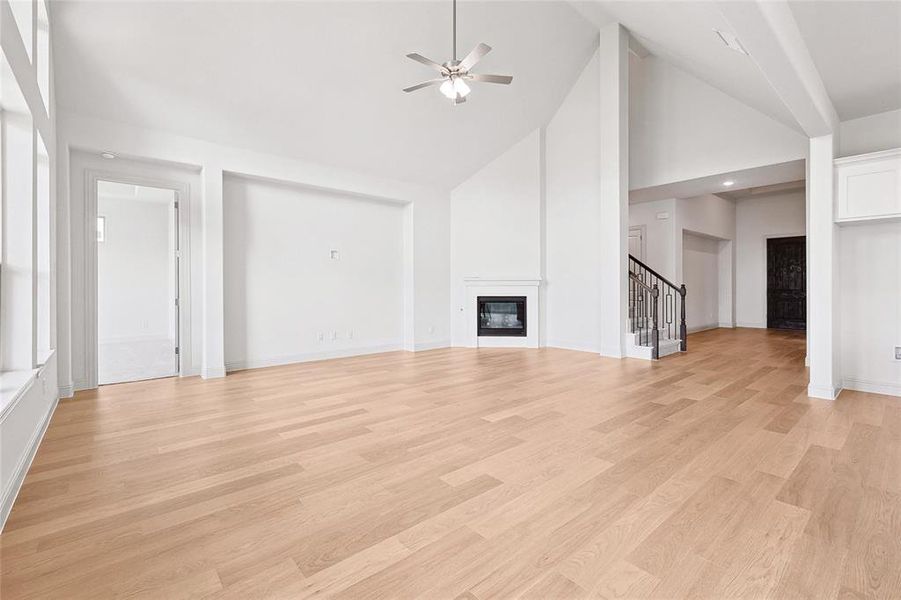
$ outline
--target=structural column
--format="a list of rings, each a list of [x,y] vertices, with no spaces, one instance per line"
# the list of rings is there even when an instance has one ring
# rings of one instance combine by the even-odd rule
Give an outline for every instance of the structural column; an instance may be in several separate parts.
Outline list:
[[[224,249],[223,236],[223,171],[221,166],[206,164],[202,172],[202,188],[203,194],[202,215],[203,249],[202,257],[203,269],[203,325],[201,377],[206,378],[225,377],[224,342],[224,316],[223,253]]]
[[[624,357],[624,336],[626,332],[628,309],[628,184],[628,33],[620,24],[612,24],[601,29],[599,49],[600,87],[599,151],[600,157],[599,195],[600,209],[599,266],[599,291],[600,355],[618,358]]]
[[[808,395],[819,398],[834,399],[841,388],[839,368],[839,312],[838,308],[837,235],[834,219],[833,178],[834,136],[830,134],[810,138],[807,172],[807,221],[808,243],[807,266],[808,288],[808,356],[810,371]]]

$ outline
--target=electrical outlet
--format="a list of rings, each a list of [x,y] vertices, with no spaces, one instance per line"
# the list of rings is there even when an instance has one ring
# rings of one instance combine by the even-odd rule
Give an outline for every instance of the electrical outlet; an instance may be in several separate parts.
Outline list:
[[[894,350],[894,354],[895,360],[897,360],[901,361],[901,346],[895,346]]]
[[[329,253],[330,259],[334,260],[338,260],[339,258],[339,251],[335,249],[331,249]]]

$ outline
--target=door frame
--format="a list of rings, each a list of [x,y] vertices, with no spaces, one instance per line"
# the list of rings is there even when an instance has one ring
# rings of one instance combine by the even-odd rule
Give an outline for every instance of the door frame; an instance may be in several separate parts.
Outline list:
[[[799,237],[805,238],[805,296],[809,299],[809,282],[806,271],[808,246],[807,243],[807,231],[797,233],[789,233],[765,234],[761,239],[763,261],[762,284],[761,289],[763,313],[761,328],[768,329],[768,239]]]
[[[170,179],[141,176],[107,170],[85,169],[84,194],[85,202],[83,222],[85,279],[84,348],[86,389],[97,388],[99,384],[98,299],[98,249],[96,237],[96,224],[98,209],[98,182],[103,181],[172,190],[175,194],[178,250],[176,255],[178,275],[177,280],[178,307],[177,312],[177,328],[178,360],[177,377],[191,372],[191,291],[190,254],[190,187],[185,183]]]
[[[644,263],[646,259],[647,229],[647,224],[642,224],[638,225],[629,226],[627,233],[627,239],[630,233],[634,230],[638,230],[640,235],[640,248],[641,256],[637,258]]]

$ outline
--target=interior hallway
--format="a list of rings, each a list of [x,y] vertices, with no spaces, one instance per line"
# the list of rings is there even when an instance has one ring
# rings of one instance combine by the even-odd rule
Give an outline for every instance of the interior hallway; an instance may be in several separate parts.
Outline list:
[[[689,336],[689,352],[656,362],[599,359],[595,354],[552,349],[449,349],[418,353],[393,353],[239,372],[220,380],[172,379],[108,386],[61,401],[1,537],[3,598],[144,596],[301,598],[318,592],[329,597],[475,598],[512,597],[812,597],[901,597],[901,573],[891,567],[901,561],[901,398],[844,391],[836,402],[806,398],[804,333],[722,328]]]

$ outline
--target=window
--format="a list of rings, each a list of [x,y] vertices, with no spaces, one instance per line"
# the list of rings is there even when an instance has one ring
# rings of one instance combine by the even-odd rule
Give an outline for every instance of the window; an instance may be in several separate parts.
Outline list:
[[[97,219],[96,241],[99,243],[105,241],[105,216],[98,216]]]
[[[33,61],[33,38],[34,22],[33,0],[8,0],[14,20],[25,48],[29,61]]]
[[[8,24],[4,21],[4,35],[8,32],[7,25],[17,28],[25,50],[23,55],[14,36],[11,55],[4,37],[4,51],[0,51],[0,180],[3,198],[0,213],[0,373],[0,409],[15,398],[34,376],[37,368],[45,363],[54,345],[53,303],[54,225],[51,154],[48,150],[49,126],[46,119],[35,117],[48,113],[50,72],[49,53],[50,39],[45,0],[9,0],[13,18]],[[40,94],[24,95],[23,90],[40,89]]]
[[[34,288],[33,284],[34,260],[34,213],[35,135],[31,113],[9,63],[4,57],[2,64],[2,98],[0,102],[3,130],[2,167],[3,189],[3,216],[2,281],[0,285],[0,328],[3,332],[0,336],[0,368],[7,371],[28,370],[34,368]]]
[[[49,32],[49,21],[46,3],[46,0],[38,0],[37,4],[36,27],[35,31],[36,35],[36,55],[34,61],[38,78],[38,84],[45,107],[49,116],[50,80],[50,55]]]
[[[51,317],[52,306],[51,297],[51,257],[55,245],[52,238],[50,179],[50,158],[41,134],[36,133],[35,173],[36,177],[34,218],[35,222],[34,234],[36,239],[35,250],[35,317],[36,321],[35,336],[35,364],[44,364],[49,356],[52,346]]]

